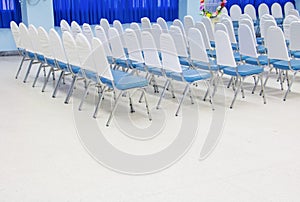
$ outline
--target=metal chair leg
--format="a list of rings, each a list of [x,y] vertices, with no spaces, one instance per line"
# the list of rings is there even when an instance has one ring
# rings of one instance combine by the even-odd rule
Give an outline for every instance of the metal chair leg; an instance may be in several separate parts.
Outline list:
[[[17,72],[15,78],[16,80],[18,77],[20,72],[26,57],[24,55],[23,57],[20,64]]]
[[[283,99],[283,101],[287,101],[286,100],[288,94],[291,90],[292,85],[294,81],[295,77],[297,73],[298,72],[294,72],[293,77],[292,75],[292,79],[289,86],[288,87],[288,88]]]
[[[132,100],[132,99],[129,93],[128,92],[129,96],[129,103],[130,109],[130,113],[134,113],[135,111],[133,107]]]
[[[152,120],[151,113],[150,112],[148,103],[146,94],[146,90],[144,89],[142,89],[143,93],[146,106],[148,117],[150,121]]]
[[[113,116],[118,104],[118,102],[123,92],[124,91],[121,91],[117,98],[115,102],[115,104],[111,112],[108,120],[106,124],[107,128],[108,127],[111,121]]]
[[[187,84],[184,90],[183,95],[180,101],[179,105],[175,114],[175,116],[178,116],[178,114],[184,99],[190,87],[189,88],[189,84]]]
[[[31,60],[27,70],[27,72],[23,81],[25,84],[26,82],[28,77],[32,66],[34,60]]]
[[[53,69],[52,67],[49,71],[47,76],[44,82],[43,89],[42,87],[42,92],[44,92],[48,82],[50,76],[52,71],[53,71]]]
[[[104,92],[106,88],[104,86],[103,91],[99,91],[98,94],[99,95],[98,98],[98,102],[97,102],[93,116],[93,118],[96,118],[98,113],[99,107],[100,107],[104,96]]]
[[[73,92],[75,84],[77,80],[77,75],[74,75],[73,78],[72,82],[70,87],[66,98],[64,103],[67,104],[68,104],[71,96]]]
[[[230,109],[232,109],[236,99],[238,93],[239,93],[241,85],[241,83],[240,85],[241,81],[238,81],[241,79],[237,78],[237,84],[236,82],[237,88],[235,90],[234,97],[230,106]]]
[[[54,90],[52,96],[54,98],[55,98],[59,87],[62,79],[64,75],[65,72],[63,70],[60,75]]]
[[[36,75],[32,86],[34,88],[38,78],[41,70],[43,66],[42,62],[39,67]]]
[[[230,87],[233,81],[233,77],[232,76],[227,86],[227,88],[231,88]]]
[[[253,78],[254,78],[254,82],[255,84],[252,91],[252,93],[253,95],[256,89],[259,81],[259,79],[256,79],[255,75]]]
[[[244,88],[243,84],[244,78],[241,79],[241,85],[240,83],[241,86],[242,98],[245,98]]]
[[[81,111],[82,109],[82,108],[84,101],[86,98],[88,94],[88,90],[91,83],[91,81],[87,82],[85,90],[80,103],[78,110]]]
[[[162,99],[164,96],[166,90],[170,81],[168,79],[165,83],[164,88],[162,92],[156,107],[156,109],[159,109],[161,101],[162,101]]]
[[[262,95],[264,103],[265,105],[266,103],[265,90],[263,82],[263,78],[262,74],[260,75],[261,87]]]

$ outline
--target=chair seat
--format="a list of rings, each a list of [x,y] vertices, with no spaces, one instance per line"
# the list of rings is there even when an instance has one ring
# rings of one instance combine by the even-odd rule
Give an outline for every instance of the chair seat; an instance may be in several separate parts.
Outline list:
[[[137,70],[142,71],[146,71],[144,63],[132,62],[131,63],[132,67]]]
[[[240,60],[241,62],[241,58],[239,53],[238,52],[234,52],[234,55],[235,61],[239,62]],[[244,60],[248,58],[248,56],[242,56],[242,60]]]
[[[40,62],[44,62],[45,61],[45,57],[43,55],[39,54],[37,54],[37,58]]]
[[[275,18],[276,23],[279,25],[283,23],[283,18]]]
[[[297,51],[293,53],[293,56],[296,58],[300,58],[300,51]]]
[[[119,90],[126,90],[136,88],[146,87],[148,84],[148,83],[147,79],[144,78],[139,76],[135,76],[131,74],[122,71],[116,70],[112,70],[111,69],[114,80],[114,83],[115,87]],[[113,88],[112,81],[106,78],[101,77],[100,79],[101,81],[102,82],[107,85],[111,88]]]
[[[238,44],[232,43],[232,50],[238,50]]]
[[[215,41],[210,41],[211,47],[215,48]]]
[[[68,65],[66,63],[59,61],[57,61],[57,63],[60,69],[67,70],[68,70]]]
[[[162,70],[161,68],[153,67],[148,67],[148,70],[151,74],[159,76],[163,76]],[[183,72],[184,71],[188,69],[188,67],[186,66],[181,66]],[[166,71],[166,76],[169,76],[172,72],[170,71]]]
[[[46,60],[47,64],[53,67],[55,67],[56,66],[55,61],[54,59],[46,58]]]
[[[214,57],[215,59],[216,55],[216,50],[207,50],[207,53],[209,57]]]
[[[205,70],[210,70],[211,69],[213,71],[218,71],[224,67],[222,66],[219,67],[216,62],[216,60],[210,60],[210,69],[209,68],[207,64],[208,63],[196,61],[193,61],[193,65],[198,68]]]
[[[184,80],[190,83],[192,83],[196,81],[203,80],[207,79],[211,77],[211,74],[209,72],[205,71],[196,70],[192,69],[186,69],[188,70],[184,70],[182,73]],[[178,81],[182,81],[182,77],[180,73],[174,73],[176,72],[169,74],[170,78],[171,78]]]
[[[74,74],[78,74],[79,73],[81,69],[79,67],[72,65],[71,64],[71,69]]]
[[[257,44],[262,45],[263,43],[263,38],[259,37],[256,39],[257,43]]]
[[[232,21],[233,25],[234,28],[238,28],[239,26],[239,22],[237,21]]]
[[[180,64],[182,65],[189,66],[189,64],[190,64],[188,59],[184,57],[179,57]]]
[[[284,70],[290,70],[288,61],[278,61],[274,63],[273,62],[273,66],[276,68]],[[300,60],[290,60],[291,66],[292,69],[298,71],[296,70],[300,70]]]
[[[268,65],[268,57],[265,55],[261,55],[259,56],[258,57],[258,58],[260,65]],[[250,57],[246,59],[245,58],[245,62],[252,65],[258,65],[257,60],[257,58]],[[270,64],[274,64],[272,63],[279,61],[277,60],[271,59],[270,62]]]
[[[262,54],[266,53],[266,48],[262,45],[258,45],[257,48],[258,53]]]
[[[123,67],[128,67],[127,60],[125,59],[115,59],[115,64],[116,64]]]
[[[245,64],[243,65],[239,65],[235,68],[236,67],[225,67],[223,70],[224,74],[226,74],[232,76],[237,76],[236,69],[237,67],[238,74],[243,77],[262,73],[264,71],[262,67],[255,65],[251,65]]]

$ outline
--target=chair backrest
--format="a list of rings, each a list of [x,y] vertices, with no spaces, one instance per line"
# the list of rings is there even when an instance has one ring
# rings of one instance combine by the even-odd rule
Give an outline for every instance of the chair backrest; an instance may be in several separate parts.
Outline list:
[[[224,13],[220,14],[219,18],[219,22],[220,21],[225,18],[229,18],[227,19],[231,20],[231,17],[227,14],[222,14]]]
[[[234,31],[233,25],[231,20],[227,19],[224,19],[220,22],[222,23],[226,26],[228,33],[228,34],[230,38],[231,43],[237,44],[235,43],[237,43]]]
[[[264,47],[267,48],[268,48],[268,42],[269,44],[268,39],[268,29],[273,26],[277,26],[275,21],[271,20],[268,20],[264,22],[263,33],[264,31]]]
[[[153,37],[150,32],[144,31],[142,33],[142,42],[144,58],[145,64],[150,67],[153,67],[162,68],[161,62],[160,60],[158,51]]]
[[[152,32],[151,32],[155,41],[156,46],[159,51],[160,48],[160,36],[162,32],[162,29],[159,24],[153,24],[152,27]]]
[[[126,48],[126,44],[124,38],[124,30],[122,25],[120,21],[118,20],[114,20],[113,23],[113,27],[114,27],[118,30],[119,34],[120,37],[124,48],[125,46]]]
[[[45,57],[49,59],[53,59],[52,49],[51,49],[49,41],[49,37],[48,34],[44,28],[40,26],[37,31],[38,31],[38,37],[40,45],[41,51]]]
[[[24,23],[20,23],[19,25],[20,33],[21,42],[23,47],[24,48],[28,51],[32,51],[32,52],[34,51],[33,46],[29,37],[29,34],[28,29]]]
[[[222,30],[217,30],[215,34],[216,52],[216,58],[217,64],[221,66],[225,66],[236,67],[236,63],[233,54],[233,52],[228,34]]]
[[[228,11],[226,7],[223,7],[221,11],[221,14],[227,14],[228,16]]]
[[[249,26],[245,24],[240,24],[238,31],[239,41],[239,52],[241,55],[248,56],[256,58],[258,58],[258,55],[256,49],[256,41],[254,37],[253,39],[253,34]]]
[[[293,15],[289,15],[287,16],[286,16],[283,22],[283,27],[284,33],[286,40],[289,40],[290,36],[290,26],[292,22],[299,21],[299,18]]]
[[[267,21],[274,21],[276,24],[275,18],[269,14],[264,14],[260,19],[260,28],[261,36],[263,39],[265,34],[264,30],[265,31],[264,27],[264,23]]]
[[[118,31],[117,32],[116,28],[110,27],[108,31],[109,36],[109,40],[111,47],[112,54],[113,58],[118,59],[126,60],[127,59],[124,51],[124,48],[121,41]]]
[[[30,24],[28,28],[29,36],[30,39],[33,46],[34,51],[35,50],[34,52],[38,54],[43,54],[41,49],[38,36],[38,32],[35,26],[31,24]]]
[[[177,53],[174,41],[171,35],[167,33],[162,33],[160,42],[161,46],[162,62],[163,69],[179,73],[183,72],[182,71],[182,70]]]
[[[189,29],[194,27],[195,25],[195,23],[193,17],[191,15],[187,15],[185,16],[184,17],[184,24],[185,32],[188,33]]]
[[[239,5],[235,4],[231,6],[230,9],[230,16],[233,22],[234,21],[239,21],[240,16],[242,13],[242,11]]]
[[[17,22],[11,21],[10,24],[11,31],[15,42],[17,48],[22,48],[21,42],[20,31],[18,25],[15,23]]]
[[[104,30],[107,37],[108,37],[108,31],[110,27],[110,25],[107,19],[105,18],[101,18],[100,21],[100,26],[102,26]]]
[[[144,63],[144,59],[143,57],[141,48],[137,37],[135,31],[129,28],[128,27],[125,31],[125,36],[124,36],[126,44],[127,44],[128,55],[128,59],[129,59],[136,62],[140,63]]]
[[[105,52],[107,56],[112,56],[110,45],[109,41],[102,26],[98,25],[96,25],[95,28],[95,37],[99,39],[102,43],[103,48],[104,47]]]
[[[97,73],[100,77],[105,78],[112,81],[114,80],[113,76],[111,72],[110,65],[107,59],[107,54],[106,56],[105,51],[102,42],[97,38],[93,38],[92,43],[92,56],[94,63],[94,68]]]
[[[141,18],[141,24],[142,30],[149,31],[150,29],[150,32],[152,28],[151,23],[148,17],[145,17]]]
[[[86,23],[85,22],[82,26],[82,32],[89,42],[91,45],[92,40],[94,36],[93,32],[90,25]]]
[[[218,22],[220,23],[216,23],[215,26],[215,34],[216,32],[216,31],[221,30],[227,33],[228,35],[228,31],[227,28],[225,24]]]
[[[168,31],[168,26],[164,18],[160,17],[158,17],[157,20],[157,25],[158,23],[161,27],[163,32],[167,33]]]
[[[189,56],[187,50],[187,45],[183,35],[179,27],[172,25],[171,24],[169,32],[172,37],[174,41],[178,56],[184,57],[188,57]]]
[[[189,32],[188,33],[188,39],[190,46],[190,59],[193,61],[199,61],[207,63],[209,63],[209,59],[207,54],[206,49],[202,35],[199,29],[195,28],[190,28]]]
[[[294,3],[288,2],[287,1],[284,5],[284,15],[287,16],[290,10],[294,9],[295,8],[293,4]]]
[[[66,64],[68,63],[68,61],[65,52],[62,42],[61,38],[54,28],[51,28],[49,32],[49,39],[50,49],[51,47],[53,57],[58,61],[62,62]]]
[[[185,38],[186,34],[183,23],[178,19],[176,19],[173,21],[173,25],[179,27],[180,28],[182,33],[184,36]]]
[[[278,3],[276,2],[272,4],[271,9],[271,13],[274,18],[283,18],[283,15],[281,5]]]
[[[242,19],[247,19],[253,21],[253,20],[250,15],[249,15],[245,13],[243,14],[241,14],[240,17],[239,21],[244,20]]]
[[[268,58],[271,59],[276,59],[281,60],[290,61],[290,57],[289,57],[287,48],[283,32],[280,27],[275,26],[268,28]]]
[[[293,51],[300,50],[300,37],[299,39],[300,33],[300,21],[295,21],[290,24],[290,40],[289,49]]]
[[[248,26],[251,30],[253,38],[256,39],[256,36],[254,26],[253,21],[248,19],[243,19],[241,20],[240,20],[239,24],[242,25],[243,24]]]
[[[138,38],[140,45],[141,43],[141,29],[138,23],[133,22],[133,23],[130,24],[130,28],[134,30],[135,31]]]
[[[253,20],[257,20],[257,16],[255,8],[252,4],[247,4],[244,8],[244,13],[249,15],[252,19]]]
[[[258,15],[260,20],[262,16],[266,14],[270,14],[269,8],[267,4],[263,3],[261,3],[258,8]]]
[[[78,34],[76,39],[76,43],[79,59],[80,59],[81,67],[82,68],[86,70],[93,71],[95,71],[94,67],[92,63],[93,63],[90,57],[91,57],[92,48],[91,47],[90,43],[86,37],[81,33],[79,34]]]
[[[209,37],[205,26],[203,22],[196,22],[195,27],[196,28],[200,31],[204,42],[205,48],[208,50],[212,49],[209,39]]]
[[[63,45],[65,50],[66,55],[68,59],[68,64],[80,67],[81,65],[81,64],[78,53],[77,48],[77,46],[74,38],[72,34],[68,32],[64,32],[62,36]]]
[[[205,16],[202,17],[202,22],[203,22],[206,28],[209,38],[210,41],[215,41],[213,27],[211,20],[211,19]]]
[[[76,38],[76,37],[78,33],[82,33],[82,30],[80,26],[76,21],[72,21],[71,24],[71,29],[73,37]]]
[[[299,11],[295,9],[291,9],[288,13],[288,15],[293,15],[297,17],[299,17]]]
[[[71,28],[68,22],[67,21],[63,19],[63,20],[60,21],[60,28],[62,33],[66,31],[71,32]]]

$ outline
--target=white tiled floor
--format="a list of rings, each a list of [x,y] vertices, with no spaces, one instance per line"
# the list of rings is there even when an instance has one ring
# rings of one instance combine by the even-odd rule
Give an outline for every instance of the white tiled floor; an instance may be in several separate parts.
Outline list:
[[[78,101],[83,89],[79,84],[69,105],[63,103],[69,80],[65,86],[60,90],[56,99],[51,98],[53,85],[49,84],[45,93],[41,92],[43,77],[41,77],[36,88],[31,87],[36,68],[34,67],[27,84],[23,84],[24,68],[18,80],[13,79],[21,57],[0,57],[0,110],[1,114],[0,123],[0,202],[27,201],[33,202],[38,201],[111,201],[115,202],[156,201],[188,202],[199,201],[300,201],[300,129],[299,125],[300,78],[297,77],[294,87],[286,102],[282,102],[283,92],[279,90],[279,85],[273,76],[268,84],[267,93],[267,105],[262,104],[262,99],[257,94],[253,95],[249,92],[253,80],[246,80],[246,99],[239,97],[233,110],[228,109],[232,96],[232,91],[226,88],[226,112],[222,136],[216,148],[210,156],[203,161],[199,161],[199,155],[210,126],[212,118],[212,112],[209,104],[199,100],[200,96],[196,96],[199,109],[198,132],[196,139],[191,148],[184,157],[171,167],[158,173],[142,176],[134,176],[117,173],[108,169],[95,161],[84,148],[78,136],[76,121]],[[123,135],[114,121],[108,129],[104,126],[109,110],[103,109],[109,106],[109,99],[104,100],[97,122],[111,142],[124,150],[128,149],[132,152],[154,152],[160,149],[170,141],[175,127],[182,118],[173,116],[176,106],[167,93],[166,100],[162,104],[162,109],[158,111],[153,110],[153,120],[158,119],[164,110],[167,117],[165,121],[165,137],[155,137],[149,145],[140,141],[135,141]],[[141,125],[149,124],[144,113],[145,109],[137,103],[136,113],[131,115],[134,123]],[[93,108],[93,96],[89,96],[81,115],[91,117]],[[151,94],[153,89],[149,88],[149,100],[152,108],[159,97]],[[122,116],[122,112],[128,111],[128,106],[122,106],[116,116]],[[216,99],[217,111],[221,108],[221,101]],[[184,107],[196,107],[187,100]]]

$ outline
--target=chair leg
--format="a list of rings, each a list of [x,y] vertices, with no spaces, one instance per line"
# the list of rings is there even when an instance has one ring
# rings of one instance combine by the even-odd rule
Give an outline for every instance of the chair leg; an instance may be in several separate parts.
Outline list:
[[[254,78],[254,82],[255,84],[252,91],[252,93],[253,95],[256,89],[259,81],[259,79],[256,79],[255,75],[253,78]]]
[[[86,99],[88,92],[89,87],[91,83],[91,81],[87,82],[85,90],[80,103],[78,110],[81,111],[82,109],[83,104],[85,99]]]
[[[66,98],[64,103],[67,104],[68,104],[71,96],[73,92],[75,84],[77,80],[77,75],[74,75],[72,82],[70,87]]]
[[[189,88],[189,92],[191,101],[191,104],[194,104],[194,101],[192,93],[191,88]]]
[[[124,91],[121,91],[118,96],[115,102],[115,104],[111,112],[108,120],[106,124],[107,128],[108,127],[111,121],[113,116],[118,104],[120,98],[123,92]]]
[[[245,98],[244,88],[243,84],[244,78],[241,79],[241,85],[240,83],[241,86],[242,98]]]
[[[258,77],[260,77],[261,86],[261,90],[264,103],[265,105],[266,103],[265,90],[263,80],[263,75],[262,74]]]
[[[150,112],[148,103],[146,94],[146,90],[145,89],[142,90],[143,92],[144,97],[143,95],[145,102],[147,111],[148,117],[150,121],[152,120],[151,113]]]
[[[164,96],[166,90],[170,81],[168,79],[165,83],[164,88],[162,92],[156,107],[156,109],[159,109],[162,99]]]
[[[236,99],[238,93],[239,93],[241,85],[241,83],[240,85],[241,81],[238,81],[241,79],[237,78],[237,83],[236,81],[237,88],[235,90],[234,97],[230,106],[230,109],[232,109]]]
[[[297,73],[298,72],[294,72],[293,77],[292,75],[292,79],[289,86],[288,87],[288,88],[283,99],[283,101],[287,101],[286,100],[288,94],[291,90],[292,85],[294,81],[295,77]]]
[[[60,75],[54,90],[52,96],[54,98],[55,98],[59,87],[62,79],[64,77],[64,73],[66,72],[62,71]]]
[[[24,55],[23,57],[20,64],[17,72],[15,78],[16,80],[18,77],[20,72],[26,57]]]
[[[282,72],[283,71],[279,70],[279,78],[281,89],[282,90],[284,90],[283,85],[282,76]]]
[[[233,81],[233,77],[232,76],[227,86],[227,88],[231,88],[230,87]]]
[[[98,96],[99,94],[98,99],[95,109],[93,116],[93,118],[96,118],[98,113],[99,107],[100,107],[104,96],[104,92],[106,88],[104,87],[102,91],[98,91]]]
[[[29,65],[25,76],[23,82],[26,83],[28,77],[32,66],[34,60],[31,60]]]
[[[44,82],[43,89],[42,87],[42,92],[44,92],[47,85],[49,79],[52,71],[53,71],[53,69],[52,67],[49,71],[47,76]]]
[[[214,93],[212,89],[214,81],[213,80],[212,78],[208,83],[208,89],[210,97],[210,101],[212,108],[212,110],[215,110],[213,99],[214,94],[213,96]]]
[[[43,66],[42,62],[39,67],[35,78],[32,86],[34,88],[38,78],[41,70]]]
[[[175,116],[178,116],[178,114],[184,99],[190,87],[189,88],[189,84],[187,84],[184,90],[183,95],[180,101],[179,105],[175,114]]]
[[[172,98],[177,98],[175,97],[174,88],[172,83],[170,80],[168,87],[167,88],[171,87],[169,88],[171,88]]]
[[[130,113],[134,113],[135,111],[133,107],[132,100],[132,99],[129,93],[128,92],[129,96],[129,103],[130,109]]]

